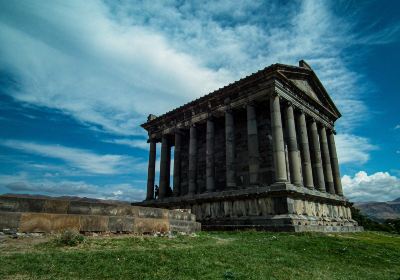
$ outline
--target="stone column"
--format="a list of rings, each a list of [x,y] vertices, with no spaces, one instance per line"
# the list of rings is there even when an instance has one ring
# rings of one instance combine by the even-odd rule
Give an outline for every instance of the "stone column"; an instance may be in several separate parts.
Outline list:
[[[214,178],[215,174],[214,159],[214,141],[215,135],[214,124],[213,120],[209,119],[207,120],[206,145],[206,190],[207,192],[211,192],[215,191],[215,182]]]
[[[168,191],[171,191],[171,184],[170,180],[171,174],[171,146],[169,142],[168,141],[167,148],[167,164],[166,183],[167,191],[166,196],[169,196],[173,194],[168,193]]]
[[[270,100],[271,121],[272,135],[273,153],[275,172],[275,182],[287,182],[287,176],[285,159],[285,155],[283,134],[281,113],[279,96],[275,94],[272,94]]]
[[[175,138],[174,157],[174,161],[173,182],[173,192],[174,196],[179,196],[180,194],[180,190],[181,162],[181,132],[176,130],[175,134]]]
[[[314,119],[312,119],[311,122],[310,126],[312,142],[313,160],[313,166],[315,174],[316,179],[315,186],[319,191],[325,192],[325,186],[324,175],[322,166],[322,162],[320,146],[319,138],[318,134],[317,125]]]
[[[259,152],[258,131],[257,126],[256,113],[255,108],[253,104],[247,104],[247,122],[248,144],[249,176],[249,180],[250,184],[257,184],[259,180],[258,181],[259,171],[259,158],[260,160]]]
[[[155,139],[149,139],[150,147],[149,155],[148,170],[147,187],[147,191],[146,200],[150,200],[154,199],[154,194],[155,174],[156,152],[156,143]]]
[[[196,128],[193,124],[190,128],[189,152],[189,186],[188,195],[194,195],[196,192],[196,180],[197,160],[197,130]]]
[[[293,108],[290,102],[286,107],[287,134],[289,165],[290,174],[290,178],[292,183],[299,186],[302,184],[301,171],[301,165],[299,156],[299,152],[297,143],[297,139],[295,123],[294,118]]]
[[[320,131],[321,146],[322,152],[323,167],[324,169],[326,187],[326,191],[332,194],[336,194],[335,193],[333,178],[331,164],[330,157],[329,148],[327,140],[326,130],[324,126],[321,126]]]
[[[333,179],[336,192],[337,196],[338,195],[344,196],[343,195],[341,180],[339,166],[334,137],[334,133],[332,130],[328,130],[328,143],[330,151],[332,170]]]
[[[300,142],[302,158],[303,178],[303,182],[305,187],[312,189],[314,188],[313,181],[312,165],[311,161],[309,143],[308,138],[307,127],[304,113],[302,110],[299,115],[297,117],[297,124],[299,129],[300,137]]]
[[[168,140],[166,135],[163,135],[162,138],[161,154],[160,167],[159,189],[159,198],[161,199],[167,196],[167,188],[169,187],[170,167],[170,163],[168,162],[170,159],[170,148],[168,144]]]
[[[225,113],[225,134],[226,148],[225,146],[226,152],[226,183],[228,190],[229,188],[233,188],[236,186],[235,173],[235,165],[234,161],[235,159],[234,126],[234,121],[233,114],[231,110],[227,110]]]

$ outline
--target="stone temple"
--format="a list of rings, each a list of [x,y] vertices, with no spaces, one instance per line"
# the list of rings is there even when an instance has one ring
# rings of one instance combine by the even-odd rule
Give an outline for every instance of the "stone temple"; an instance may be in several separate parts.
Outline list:
[[[298,66],[275,64],[160,116],[149,115],[148,121],[141,126],[148,131],[150,149],[149,154],[147,192],[146,200],[135,205],[175,209],[190,208],[204,229],[215,230],[250,228],[279,231],[357,231],[362,230],[352,218],[348,201],[343,195],[336,149],[334,123],[341,115],[313,70],[306,62],[300,61]],[[160,171],[159,182],[155,182],[156,144],[161,142]],[[173,149],[173,173],[170,160]],[[159,188],[156,195],[154,187],[157,183]]]

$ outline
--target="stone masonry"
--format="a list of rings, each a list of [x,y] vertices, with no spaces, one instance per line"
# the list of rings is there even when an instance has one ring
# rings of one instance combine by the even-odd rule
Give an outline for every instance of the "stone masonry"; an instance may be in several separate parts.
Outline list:
[[[75,230],[81,232],[95,232],[132,233],[139,234],[154,233],[178,232],[191,233],[200,230],[200,225],[195,219],[196,216],[187,211],[179,210],[171,210],[156,208],[132,206],[128,204],[116,204],[101,202],[96,202],[78,201],[62,199],[23,197],[18,197],[10,195],[2,195],[0,198],[0,231],[8,231],[24,233],[56,233],[68,230]]]
[[[135,205],[169,208],[188,208],[195,214],[203,229],[226,229],[251,228],[281,231],[358,231],[363,229],[352,219],[348,201],[343,195],[334,136],[334,123],[341,115],[311,67],[305,61],[299,61],[299,67],[279,64],[272,65],[238,81],[160,116],[149,115],[148,121],[141,126],[148,131],[150,149],[146,200]],[[160,170],[159,183],[155,178],[156,144],[161,143]],[[159,190],[157,198],[153,187],[158,183]],[[171,153],[173,153],[174,163],[171,170]]]

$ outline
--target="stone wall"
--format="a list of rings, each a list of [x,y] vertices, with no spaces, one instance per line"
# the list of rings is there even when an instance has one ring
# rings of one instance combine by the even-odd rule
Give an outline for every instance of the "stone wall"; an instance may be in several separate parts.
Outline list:
[[[170,210],[158,208],[144,207],[116,204],[47,199],[25,198],[18,197],[0,196],[0,231],[6,229],[13,230],[19,232],[42,232],[47,233],[60,232],[69,229],[76,230],[82,232],[110,232],[143,233],[176,231],[179,232],[192,232],[200,230],[200,223],[196,222],[195,215],[183,210]]]

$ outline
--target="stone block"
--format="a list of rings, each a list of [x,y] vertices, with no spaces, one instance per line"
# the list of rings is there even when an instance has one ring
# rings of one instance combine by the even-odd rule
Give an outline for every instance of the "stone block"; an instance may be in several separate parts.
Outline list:
[[[135,218],[134,221],[134,232],[142,234],[145,233],[164,232],[168,232],[170,229],[169,222],[167,219],[147,218]]]
[[[109,231],[109,216],[91,215],[80,215],[80,231],[89,232],[105,232]]]
[[[108,230],[112,232],[133,232],[134,228],[134,217],[130,216],[110,216],[109,219],[108,226]]]
[[[201,230],[201,224],[196,222],[196,223],[191,222],[187,221],[179,220],[170,220],[169,229],[170,231],[175,232],[182,232],[189,233],[199,231]]]
[[[70,202],[65,200],[53,200],[49,199],[45,201],[43,207],[42,212],[47,213],[67,214]]]
[[[68,214],[73,214],[90,215],[91,213],[91,211],[90,204],[84,202],[76,201],[71,201],[69,205],[68,212]]]
[[[167,219],[168,217],[168,211],[169,210],[160,208],[144,207],[138,207],[138,212],[137,217],[142,218],[156,218],[161,219],[163,218]]]
[[[64,231],[68,229],[75,230],[79,231],[80,227],[80,223],[79,216],[75,215],[58,214],[38,213],[22,213],[20,222],[19,227],[19,232],[34,232],[51,233],[60,232]]]
[[[17,231],[19,227],[21,217],[21,213],[17,212],[0,212],[0,230],[8,229],[12,230]]]

